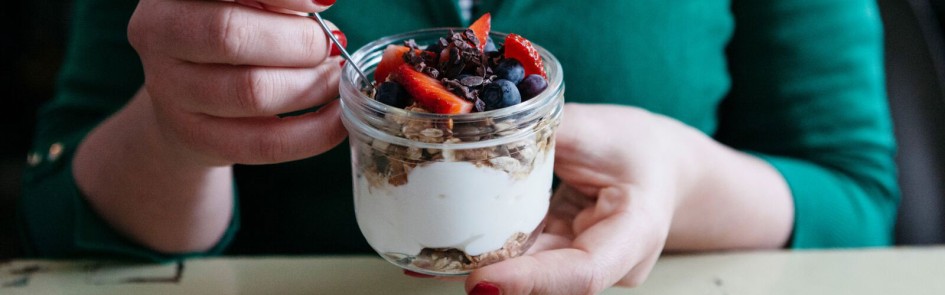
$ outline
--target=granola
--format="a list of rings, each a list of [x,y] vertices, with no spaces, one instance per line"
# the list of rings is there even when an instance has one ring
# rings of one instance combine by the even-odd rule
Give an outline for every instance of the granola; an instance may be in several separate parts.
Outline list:
[[[385,258],[405,268],[440,274],[463,274],[477,268],[523,254],[541,232],[550,194],[555,137],[554,130],[559,119],[560,109],[525,106],[505,112],[488,112],[514,106],[539,96],[548,86],[541,57],[528,41],[511,33],[499,49],[489,36],[489,15],[485,15],[467,30],[453,31],[423,48],[411,39],[400,45],[388,45],[374,71],[376,88],[364,93],[385,106],[372,102],[360,121],[383,134],[370,135],[353,131],[351,143],[357,193],[355,197],[359,223],[368,240]],[[560,102],[560,97],[542,96],[535,106],[549,106],[547,98]],[[487,219],[469,218],[481,216],[480,212],[489,212]],[[486,112],[475,117],[462,114]]]

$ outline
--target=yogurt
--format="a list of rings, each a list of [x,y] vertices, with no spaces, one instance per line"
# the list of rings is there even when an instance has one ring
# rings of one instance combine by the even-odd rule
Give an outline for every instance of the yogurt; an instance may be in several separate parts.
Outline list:
[[[501,249],[508,239],[517,233],[531,234],[540,224],[548,211],[553,174],[554,149],[535,155],[532,172],[523,177],[515,177],[502,170],[469,162],[429,162],[416,167],[408,173],[408,183],[396,186],[386,183],[379,186],[371,184],[365,176],[358,173],[354,180],[355,211],[359,227],[369,243],[380,253],[393,253],[411,256],[417,255],[425,248],[453,248],[474,256]]]

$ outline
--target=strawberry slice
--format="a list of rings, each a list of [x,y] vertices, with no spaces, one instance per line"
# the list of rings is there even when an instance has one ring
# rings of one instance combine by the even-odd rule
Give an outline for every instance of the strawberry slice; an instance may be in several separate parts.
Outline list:
[[[403,55],[411,49],[409,47],[397,45],[390,45],[384,50],[382,58],[375,71],[375,80],[378,84],[382,83],[387,79],[388,75],[395,71],[399,66],[405,63]]]
[[[468,28],[472,30],[479,41],[478,49],[483,52],[487,42],[488,35],[491,29],[491,17],[490,13],[485,13]]]
[[[402,86],[413,97],[414,101],[425,109],[435,113],[444,114],[458,114],[472,112],[473,104],[447,90],[439,81],[417,71],[408,64],[401,64],[390,77]]]
[[[541,57],[537,50],[533,47],[532,43],[520,35],[514,34],[510,34],[506,37],[504,45],[505,51],[504,56],[507,58],[513,58],[519,61],[523,66],[525,70],[525,76],[532,74],[537,74],[547,79],[547,75],[543,66],[543,62]]]

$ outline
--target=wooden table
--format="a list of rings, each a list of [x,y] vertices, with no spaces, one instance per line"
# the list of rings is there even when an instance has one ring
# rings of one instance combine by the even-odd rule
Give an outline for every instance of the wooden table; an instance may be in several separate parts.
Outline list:
[[[463,294],[462,283],[411,278],[403,275],[399,269],[378,258],[361,256],[337,257],[259,257],[196,259],[177,264],[135,264],[95,261],[63,261],[23,260],[0,263],[0,294],[8,295],[29,294],[421,294]],[[922,294],[945,294],[945,247],[846,250],[750,252],[663,256],[644,286],[634,289],[612,288],[603,294]]]

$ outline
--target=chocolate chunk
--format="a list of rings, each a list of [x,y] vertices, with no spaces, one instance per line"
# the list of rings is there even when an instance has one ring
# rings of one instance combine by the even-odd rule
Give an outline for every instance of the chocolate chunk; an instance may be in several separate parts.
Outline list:
[[[486,110],[486,106],[485,102],[478,98],[476,98],[474,104],[474,106],[477,112],[482,112]]]
[[[470,87],[474,87],[482,85],[484,80],[483,77],[479,76],[475,76],[469,75],[471,76],[464,76],[459,82],[463,85]]]
[[[464,31],[464,38],[473,45],[473,47],[477,48],[477,50],[480,43],[474,32],[470,29],[468,29]]]
[[[439,72],[436,68],[432,67],[426,67],[423,69],[423,73],[435,79],[437,79],[438,78],[440,73]]]
[[[462,97],[468,101],[472,101],[475,97],[475,93],[472,92],[470,88],[466,86],[461,84],[458,80],[450,79],[443,79],[442,81],[447,89],[458,96]]]

